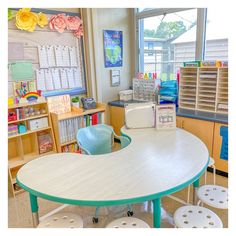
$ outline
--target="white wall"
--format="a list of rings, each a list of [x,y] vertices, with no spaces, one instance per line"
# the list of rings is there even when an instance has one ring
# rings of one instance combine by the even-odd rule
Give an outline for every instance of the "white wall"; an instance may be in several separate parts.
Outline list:
[[[133,31],[134,30],[132,14],[132,9],[118,8],[117,9],[111,8],[107,8],[105,9],[102,8],[98,9],[92,9],[93,27],[94,43],[95,65],[96,75],[97,93],[97,97],[99,101],[106,103],[110,101],[118,99],[118,94],[120,90],[128,89],[131,84],[131,80],[134,75],[134,61],[132,58],[134,54],[134,47],[135,45]],[[111,87],[110,68],[105,68],[104,61],[103,33],[103,30],[118,30],[123,31],[123,66],[118,68],[121,73],[121,77],[120,86],[116,87]]]

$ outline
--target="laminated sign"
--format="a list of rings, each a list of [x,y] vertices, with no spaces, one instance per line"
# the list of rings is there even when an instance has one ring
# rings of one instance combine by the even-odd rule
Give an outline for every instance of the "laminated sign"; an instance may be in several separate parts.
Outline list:
[[[9,67],[11,71],[13,81],[14,80],[22,80],[33,79],[33,69],[32,62],[26,61],[17,61],[9,64]]]
[[[176,109],[175,104],[162,104],[156,106],[156,129],[159,130],[175,129],[176,127]]]

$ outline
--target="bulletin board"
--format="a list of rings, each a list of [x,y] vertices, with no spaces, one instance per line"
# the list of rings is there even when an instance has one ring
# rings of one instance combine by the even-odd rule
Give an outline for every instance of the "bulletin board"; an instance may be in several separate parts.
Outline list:
[[[86,82],[85,63],[84,54],[83,37],[77,39],[71,32],[66,30],[62,33],[57,32],[56,30],[51,30],[47,25],[43,28],[37,27],[34,32],[29,32],[18,29],[15,25],[15,19],[8,22],[8,63],[10,64],[16,61],[21,61],[32,62],[33,68],[33,76],[29,80],[35,81],[36,86],[41,88],[43,97],[55,96],[67,94],[72,95],[86,94],[87,89]],[[58,47],[74,50],[74,55],[76,55],[76,64],[74,65],[66,64],[60,66],[51,64],[53,65],[44,66],[42,60],[43,57],[39,55],[39,49],[43,47],[53,47],[53,51]],[[50,83],[45,89],[42,84],[40,84],[38,79],[39,77],[40,71],[46,74],[50,69],[50,73],[57,72],[56,70],[60,71],[60,86],[53,81],[53,86],[50,87]],[[70,12],[63,12],[46,9],[32,8],[31,11],[36,13],[43,12],[49,20],[52,15],[63,13],[70,16],[76,16],[80,17],[80,13]],[[68,74],[67,75],[67,82],[68,86],[62,86],[63,80],[62,76],[63,74],[63,70],[69,71],[70,70],[73,72],[74,84],[69,83]],[[9,68],[8,79],[8,96],[14,96],[14,82],[11,71]],[[14,8],[12,13],[15,13],[20,9]],[[78,80],[76,80],[75,74],[78,70]]]

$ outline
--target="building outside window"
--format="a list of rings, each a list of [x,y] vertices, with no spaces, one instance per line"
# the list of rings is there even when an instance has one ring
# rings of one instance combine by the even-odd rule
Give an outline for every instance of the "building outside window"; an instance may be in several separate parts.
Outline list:
[[[183,61],[190,60],[194,60],[196,54],[189,53],[189,46],[191,51],[195,47],[190,44],[180,48],[176,48],[173,42],[179,37],[183,34],[189,31],[193,28],[195,28],[195,39],[192,41],[196,40],[196,31],[197,9],[192,9],[188,10],[148,17],[139,20],[139,65],[140,71],[150,73],[157,73],[159,78],[163,80],[172,79],[176,79],[176,74],[177,68],[181,65]],[[152,49],[146,46],[153,42],[153,47]]]
[[[149,73],[157,73],[159,78],[163,80],[176,79],[180,67],[183,66],[183,62],[195,60],[196,46],[197,22],[197,9],[190,9],[167,13],[169,11],[157,15],[151,14],[148,17],[148,12],[154,9],[138,9],[137,15],[145,13],[143,18],[138,17],[139,39],[139,71]],[[203,44],[205,49],[202,58],[206,60],[228,60],[228,33],[224,24],[225,24],[224,17],[218,17],[227,14],[222,11],[217,13],[217,9],[207,9],[206,32],[205,41]],[[148,44],[152,42],[153,44],[153,48]]]

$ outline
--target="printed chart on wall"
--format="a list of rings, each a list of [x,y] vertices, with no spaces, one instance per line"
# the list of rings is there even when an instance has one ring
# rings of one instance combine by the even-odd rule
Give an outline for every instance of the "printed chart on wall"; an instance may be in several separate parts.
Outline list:
[[[123,36],[122,31],[106,30],[104,30],[104,54],[105,66],[106,68],[111,67],[121,67],[123,63]]]

